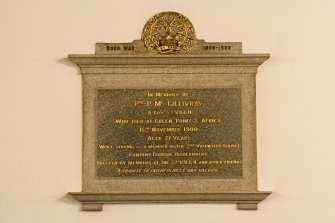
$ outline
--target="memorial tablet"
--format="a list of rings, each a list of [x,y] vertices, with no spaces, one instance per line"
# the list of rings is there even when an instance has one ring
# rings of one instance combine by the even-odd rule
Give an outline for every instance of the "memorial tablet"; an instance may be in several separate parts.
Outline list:
[[[164,178],[169,177],[199,177],[203,178],[214,177],[233,177],[238,178],[243,176],[242,169],[241,110],[241,88],[223,88],[220,89],[98,89],[96,94],[97,136],[96,165],[96,174],[97,178],[119,177],[123,178],[128,177]]]
[[[71,196],[82,203],[84,210],[102,210],[103,203],[164,202],[211,202],[236,203],[239,209],[257,209],[257,204],[272,192],[259,192],[257,188],[255,78],[257,67],[269,58],[269,54],[242,54],[242,43],[236,42],[209,43],[202,40],[196,39],[194,27],[186,17],[177,12],[163,12],[152,16],[144,27],[141,40],[136,40],[131,43],[97,43],[95,55],[68,55],[80,68],[83,80],[83,192],[70,192]]]

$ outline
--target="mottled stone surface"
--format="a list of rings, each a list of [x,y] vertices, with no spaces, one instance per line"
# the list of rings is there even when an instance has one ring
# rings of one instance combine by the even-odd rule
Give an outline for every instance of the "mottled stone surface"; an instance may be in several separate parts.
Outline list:
[[[96,105],[97,123],[96,176],[102,179],[107,177],[138,178],[195,177],[202,178],[222,177],[239,178],[243,176],[242,168],[241,101],[241,88],[223,88],[219,89],[97,89]]]

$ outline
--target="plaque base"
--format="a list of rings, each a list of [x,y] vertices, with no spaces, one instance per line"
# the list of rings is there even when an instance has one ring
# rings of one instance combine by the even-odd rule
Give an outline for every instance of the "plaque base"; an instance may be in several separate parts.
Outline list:
[[[244,210],[257,210],[257,204],[266,198],[266,197],[272,193],[268,191],[256,191],[254,192],[238,192],[216,193],[138,193],[134,194],[114,193],[101,193],[79,192],[69,192],[68,194],[76,200],[82,204],[82,211],[103,211],[103,204],[111,204],[134,203],[237,203],[237,209]]]

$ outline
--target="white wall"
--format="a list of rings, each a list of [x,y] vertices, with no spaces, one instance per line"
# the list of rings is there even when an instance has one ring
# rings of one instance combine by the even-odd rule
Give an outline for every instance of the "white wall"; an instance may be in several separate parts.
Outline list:
[[[304,1],[284,0],[277,1],[261,0],[190,1],[170,0],[115,1],[109,0],[59,0],[55,1],[37,0],[24,0],[20,1],[2,0],[0,4],[0,146],[0,223],[29,222],[101,222],[145,223],[162,222],[231,222],[267,222],[334,222],[335,174],[334,158],[335,154],[335,70],[334,66],[335,38],[335,0]],[[142,29],[148,18],[158,12],[169,10],[180,12],[189,18],[195,27],[197,36],[208,41],[243,41],[244,53],[271,53],[271,59],[261,66],[257,78],[259,190],[273,190],[273,194],[260,204],[258,211],[237,211],[232,204],[124,205],[105,205],[103,212],[95,213],[79,212],[80,205],[63,196],[69,191],[81,191],[81,78],[76,67],[64,60],[68,53],[94,53],[94,43],[99,42],[125,42],[140,38]]]

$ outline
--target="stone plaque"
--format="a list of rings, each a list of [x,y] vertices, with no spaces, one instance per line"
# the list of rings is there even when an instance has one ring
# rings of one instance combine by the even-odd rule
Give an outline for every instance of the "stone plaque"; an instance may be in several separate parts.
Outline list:
[[[155,15],[145,24],[141,39],[128,43],[97,43],[95,54],[70,54],[68,58],[78,65],[82,74],[83,92],[83,174],[82,191],[68,193],[82,204],[83,210],[90,211],[102,210],[102,205],[106,203],[187,202],[209,202],[236,203],[239,209],[257,209],[257,204],[268,196],[271,192],[260,192],[257,188],[256,107],[255,99],[256,95],[255,78],[257,67],[269,58],[269,54],[242,54],[242,42],[220,42],[210,43],[196,38],[193,24],[182,14],[174,12],[163,12]]]
[[[96,101],[97,127],[96,176],[101,178],[110,177],[129,177],[133,178],[144,177],[158,178],[173,177],[197,177],[201,178],[222,177],[239,178],[243,176],[242,167],[241,110],[241,88],[223,88],[221,89],[98,89]]]

